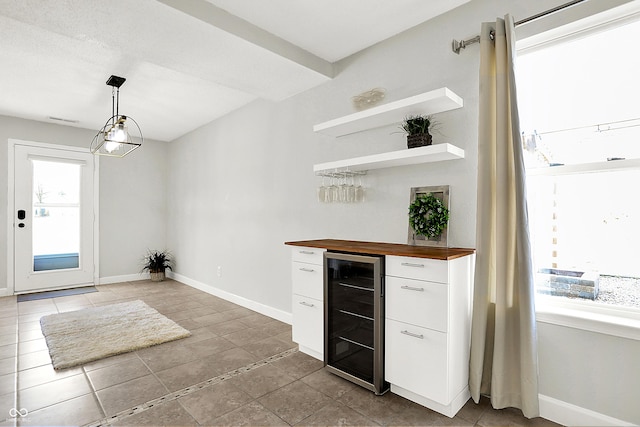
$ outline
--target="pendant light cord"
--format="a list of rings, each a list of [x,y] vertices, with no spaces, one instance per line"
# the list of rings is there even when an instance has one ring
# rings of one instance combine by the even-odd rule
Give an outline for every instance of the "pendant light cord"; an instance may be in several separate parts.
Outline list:
[[[119,115],[119,87],[112,86],[112,124],[114,124],[115,126],[116,119]]]

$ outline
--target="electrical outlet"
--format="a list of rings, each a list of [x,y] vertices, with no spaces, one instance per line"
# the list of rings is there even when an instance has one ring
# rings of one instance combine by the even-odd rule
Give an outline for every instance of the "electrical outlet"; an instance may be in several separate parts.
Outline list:
[[[222,273],[222,268],[223,267],[219,266],[217,268],[217,276],[220,277],[221,277]]]

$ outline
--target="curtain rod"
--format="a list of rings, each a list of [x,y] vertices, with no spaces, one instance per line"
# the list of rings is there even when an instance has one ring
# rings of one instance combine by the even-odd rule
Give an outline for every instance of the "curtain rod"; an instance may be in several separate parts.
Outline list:
[[[573,0],[566,3],[515,22],[515,26],[530,22],[565,9],[573,6],[577,4],[582,3],[589,0]],[[468,45],[478,43],[480,42],[480,35],[464,40],[459,41],[454,39],[452,43],[452,49],[454,53],[459,54],[461,49],[465,49]]]

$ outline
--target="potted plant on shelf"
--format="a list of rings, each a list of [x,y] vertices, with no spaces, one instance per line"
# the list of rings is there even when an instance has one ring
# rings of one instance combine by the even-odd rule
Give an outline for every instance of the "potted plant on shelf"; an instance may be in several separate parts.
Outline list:
[[[171,254],[167,251],[156,251],[148,250],[147,254],[144,258],[142,272],[149,271],[150,275],[151,281],[163,281],[165,278],[165,270],[168,269],[172,270],[173,262]]]
[[[436,124],[431,115],[412,115],[405,117],[401,125],[401,129],[407,134],[407,144],[408,148],[413,148],[430,145],[432,144],[432,136],[429,132]]]

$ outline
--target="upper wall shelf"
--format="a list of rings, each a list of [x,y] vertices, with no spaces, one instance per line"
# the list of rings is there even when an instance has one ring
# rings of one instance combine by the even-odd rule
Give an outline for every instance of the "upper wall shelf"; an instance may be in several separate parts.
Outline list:
[[[445,143],[378,154],[336,161],[319,164],[314,165],[314,172],[333,171],[333,170],[346,169],[356,172],[399,166],[404,166],[464,158],[464,150],[451,144]]]
[[[463,99],[445,87],[400,100],[381,105],[365,110],[318,124],[313,127],[314,132],[318,132],[336,137],[342,136],[366,130],[401,122],[406,116],[420,114],[427,115],[434,114],[463,107]]]

